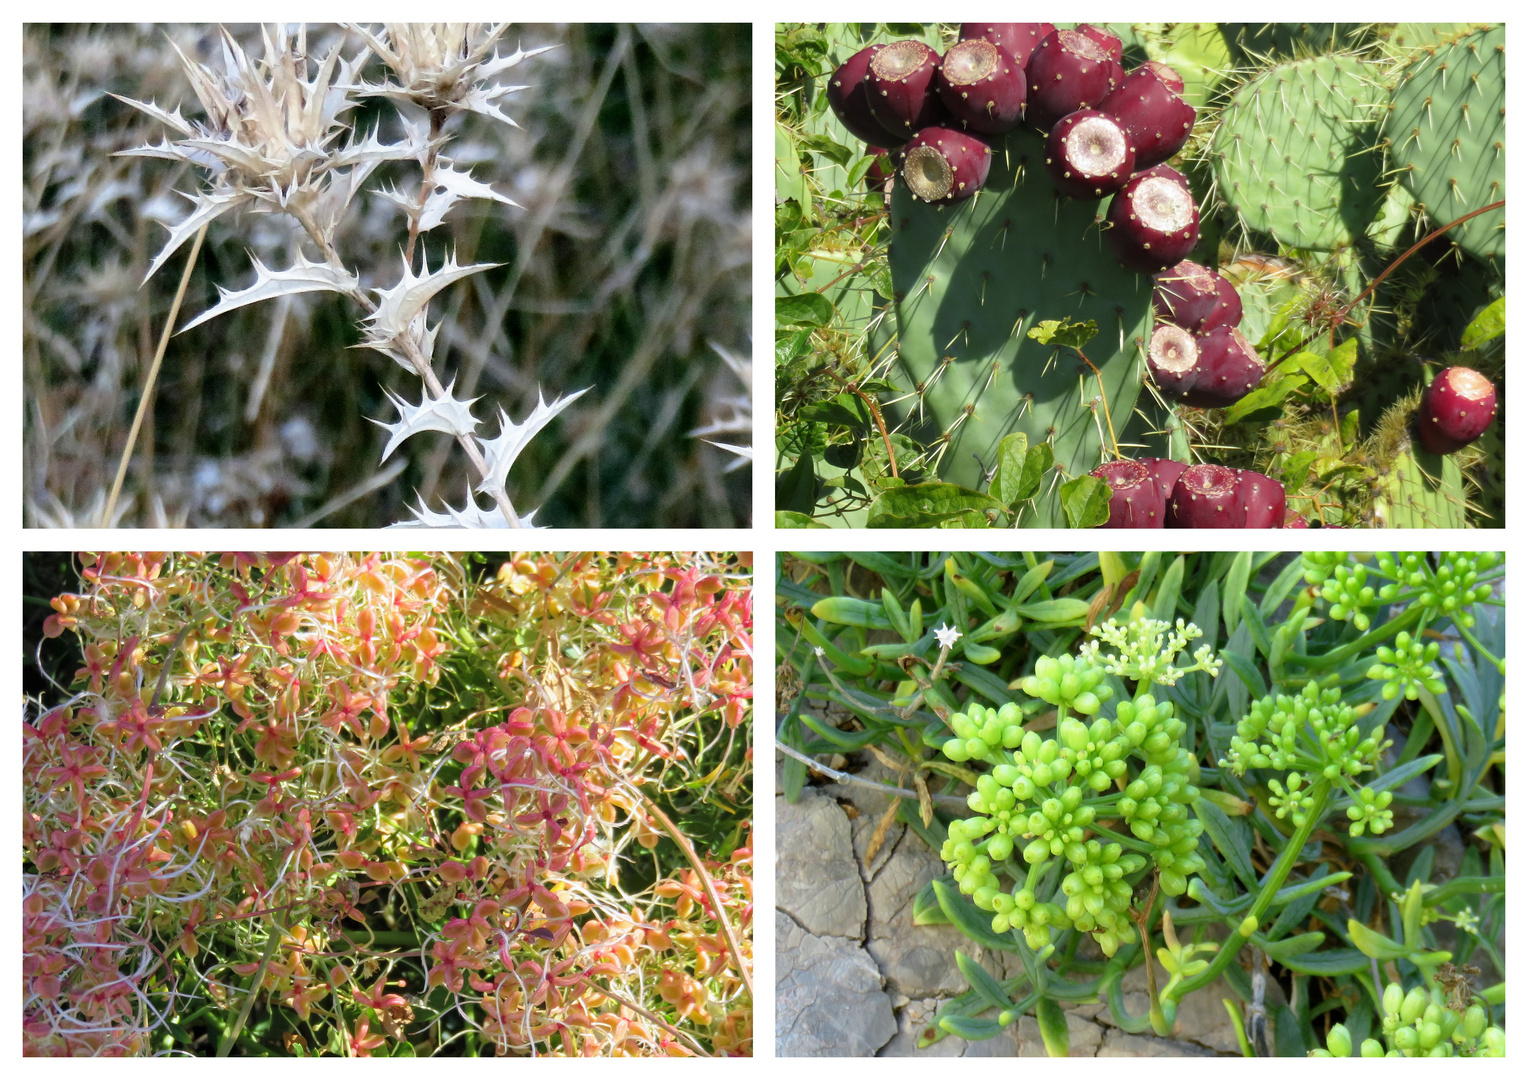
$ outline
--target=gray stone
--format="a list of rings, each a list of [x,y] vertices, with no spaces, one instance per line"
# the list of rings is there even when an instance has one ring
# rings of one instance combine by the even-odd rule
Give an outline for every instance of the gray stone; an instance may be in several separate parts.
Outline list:
[[[1069,1009],[1064,1009],[1069,1039],[1068,1057],[1095,1057],[1104,1040],[1104,1030],[1080,1011]],[[1018,1020],[1013,1028],[1017,1045],[1017,1055],[1027,1057],[1043,1057],[1048,1055],[1037,1021],[1032,1015],[1026,1015]]]
[[[862,938],[866,914],[865,896],[857,864],[851,848],[849,822],[840,806],[811,788],[804,788],[797,804],[776,798],[776,905],[812,934],[854,938],[857,943]]]
[[[776,1055],[782,1057],[811,1056],[871,1056],[897,1033],[898,1025],[875,962],[853,941],[811,934],[778,910],[775,919],[777,960],[776,977]]]
[[[1110,1028],[1106,1031],[1102,1044],[1096,1053],[1096,1057],[1194,1057],[1215,1056],[1212,1051],[1196,1044],[1169,1039],[1129,1034],[1117,1028]]]
[[[958,948],[974,959],[982,959],[983,950],[950,926],[916,926],[913,921],[913,902],[924,884],[946,872],[942,863],[914,833],[904,836],[867,888],[869,918],[866,947],[879,966],[891,988],[913,998],[957,995],[967,990],[966,981],[956,965],[953,952]],[[1002,970],[989,962],[986,966],[1001,979]]]

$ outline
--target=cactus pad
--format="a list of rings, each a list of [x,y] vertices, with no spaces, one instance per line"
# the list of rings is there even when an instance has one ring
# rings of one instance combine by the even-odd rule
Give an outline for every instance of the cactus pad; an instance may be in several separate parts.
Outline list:
[[[1499,26],[1469,32],[1422,54],[1406,68],[1393,94],[1393,106],[1384,126],[1394,167],[1436,227],[1505,197],[1505,29]],[[1448,234],[1465,250],[1481,259],[1501,258],[1505,252],[1505,207],[1468,221]]]
[[[1024,431],[1031,445],[1050,440],[1057,466],[1067,477],[1086,473],[1105,459],[1109,432],[1095,374],[1071,353],[1029,339],[1026,332],[1041,320],[1095,321],[1100,333],[1082,349],[1101,374],[1115,432],[1123,437],[1141,389],[1144,344],[1152,325],[1152,278],[1123,270],[1108,251],[1099,228],[1103,203],[1058,198],[1045,171],[1043,138],[1024,129],[996,141],[987,187],[973,199],[947,209],[914,202],[900,184],[892,200],[890,257],[896,300],[900,362],[917,393],[901,405],[929,444],[945,441],[940,478],[972,489],[985,489],[983,469],[995,465],[998,443],[1008,432]],[[1050,514],[1057,500],[1040,498],[1040,515]]]
[[[1353,244],[1373,222],[1385,195],[1380,182],[1381,160],[1374,144],[1385,90],[1372,78],[1370,65],[1346,55],[1329,55],[1282,62],[1264,70],[1238,88],[1227,103],[1208,151],[1220,197],[1230,205],[1247,228],[1272,235],[1279,243],[1297,248],[1328,251]]]

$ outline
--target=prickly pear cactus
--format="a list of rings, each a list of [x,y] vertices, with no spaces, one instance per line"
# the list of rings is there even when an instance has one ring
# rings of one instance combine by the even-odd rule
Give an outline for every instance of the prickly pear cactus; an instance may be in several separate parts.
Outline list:
[[[1069,478],[1098,466],[1113,443],[1109,425],[1122,440],[1142,391],[1142,347],[1150,333],[1152,279],[1121,268],[1104,244],[1100,224],[1107,203],[1059,199],[1044,169],[1044,141],[1033,132],[1020,129],[997,141],[987,186],[974,198],[944,209],[915,201],[899,184],[892,201],[890,251],[901,364],[916,393],[901,404],[925,442],[944,445],[940,478],[974,490],[985,490],[985,470],[994,467],[999,440],[1011,432],[1025,432],[1031,446],[1049,440],[1057,467]],[[1068,350],[1057,350],[1026,337],[1039,320],[1095,321],[1101,332],[1083,350],[1102,378],[1103,394],[1093,371]],[[1035,525],[1063,526],[1057,498],[1038,498]]]
[[[1372,75],[1372,66],[1347,55],[1324,55],[1282,62],[1260,71],[1237,88],[1226,105],[1207,152],[1221,197],[1230,205],[1246,228],[1271,235],[1281,244],[1307,250],[1329,251],[1353,245],[1373,223],[1385,197],[1376,137],[1386,92]]]
[[[1469,32],[1422,52],[1402,73],[1384,129],[1390,144],[1392,165],[1436,227],[1505,197],[1505,29],[1499,25]],[[1505,207],[1469,220],[1448,234],[1466,251],[1482,259],[1501,258],[1505,252]]]
[[[1400,454],[1381,472],[1373,506],[1373,527],[1394,528],[1469,528],[1471,524],[1464,477],[1453,455],[1441,457],[1427,456],[1438,464],[1435,476],[1424,469],[1414,451]]]

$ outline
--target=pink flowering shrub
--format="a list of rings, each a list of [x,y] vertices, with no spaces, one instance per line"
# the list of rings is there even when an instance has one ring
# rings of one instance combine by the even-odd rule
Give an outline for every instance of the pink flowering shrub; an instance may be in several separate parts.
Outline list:
[[[27,1055],[280,1054],[744,1055],[751,1052],[751,558],[742,554],[512,555],[492,574],[466,557],[405,558],[378,554],[83,555],[81,590],[54,598],[47,635],[76,634],[84,660],[64,701],[29,705],[23,729],[23,1044]]]

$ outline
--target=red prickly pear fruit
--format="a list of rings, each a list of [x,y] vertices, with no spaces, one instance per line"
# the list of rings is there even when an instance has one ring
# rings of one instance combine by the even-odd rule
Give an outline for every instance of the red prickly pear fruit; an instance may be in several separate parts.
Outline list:
[[[1247,507],[1240,497],[1237,470],[1215,465],[1195,465],[1185,469],[1175,484],[1168,501],[1166,528],[1241,528],[1246,525]]]
[[[1479,438],[1490,425],[1496,412],[1497,396],[1493,383],[1475,370],[1463,367],[1451,367],[1440,372],[1424,392],[1418,414],[1418,433],[1424,449],[1437,455],[1456,452]]]
[[[984,39],[1006,50],[1021,69],[1025,68],[1029,58],[1041,40],[1056,30],[1050,23],[1003,23],[995,24],[967,23],[960,26],[960,40]]]
[[[1000,134],[1017,128],[1022,120],[1025,97],[1024,69],[1000,46],[980,37],[955,44],[945,53],[936,76],[936,83],[941,100],[959,126],[984,134]]]
[[[1172,323],[1162,323],[1154,327],[1147,351],[1147,364],[1155,383],[1165,396],[1177,400],[1187,400],[1192,392],[1198,377],[1199,363],[1198,341],[1191,333]]]
[[[1154,277],[1153,306],[1158,319],[1170,322],[1191,332],[1198,332],[1207,317],[1212,316],[1221,300],[1216,284],[1219,276],[1200,264],[1189,260],[1183,260]]]
[[[889,192],[888,185],[893,183],[902,155],[901,149],[890,149],[874,146],[868,146],[865,154],[875,159],[865,174],[865,182],[867,190],[874,191]]]
[[[871,113],[867,86],[864,82],[870,60],[884,45],[872,45],[856,53],[843,63],[828,80],[827,95],[830,106],[842,125],[853,135],[871,145],[897,145],[908,137],[890,132]]]
[[[991,147],[979,138],[971,134],[944,127],[928,127],[919,131],[905,147],[901,174],[912,195],[927,202],[948,205],[973,195],[986,180],[991,162]]]
[[[1101,46],[1084,35],[1073,31],[1061,30],[1046,36],[1030,56],[1026,70],[1028,84],[1026,118],[1031,125],[1044,132],[1063,117],[1080,109],[1095,107],[1117,88],[1123,79],[1123,69]]]
[[[1165,164],[1159,164],[1147,169],[1142,169],[1136,175],[1140,177],[1159,177],[1167,179],[1181,187],[1192,195],[1191,189],[1187,177],[1177,170]]]
[[[1080,24],[1075,27],[1075,32],[1082,34],[1102,47],[1108,56],[1118,63],[1122,62],[1123,56],[1123,46],[1121,40],[1107,31],[1089,24]]]
[[[865,79],[869,107],[874,118],[892,134],[895,141],[905,141],[922,128],[943,123],[947,118],[947,112],[940,100],[934,80],[940,59],[938,53],[922,42],[910,39],[891,43],[878,50],[870,59]]]
[[[1133,461],[1123,460],[1105,463],[1092,471],[1092,475],[1107,482],[1111,489],[1109,518],[1102,528],[1164,528],[1167,497],[1185,466],[1167,459],[1147,458]]]
[[[1105,463],[1092,471],[1092,475],[1106,482],[1111,490],[1108,519],[1100,528],[1162,528],[1165,509],[1165,499],[1150,470],[1138,462],[1127,460],[1120,460]]]
[[[1236,287],[1221,274],[1215,274],[1215,285],[1218,296],[1215,308],[1204,320],[1199,329],[1199,333],[1206,333],[1222,327],[1235,328],[1239,326],[1243,313],[1242,303]]]
[[[1237,470],[1241,500],[1246,507],[1245,528],[1285,528],[1288,514],[1285,489],[1282,484],[1263,474],[1248,470]]]
[[[1266,369],[1255,350],[1237,328],[1220,327],[1206,334],[1197,335],[1199,359],[1193,388],[1182,398],[1187,404],[1202,408],[1228,407],[1241,399],[1257,387]]]
[[[1165,500],[1169,497],[1177,481],[1188,466],[1183,463],[1164,458],[1142,458],[1136,460],[1151,471]]]
[[[1292,509],[1287,509],[1283,528],[1288,529],[1309,529],[1311,526],[1309,521],[1302,515]]]
[[[1046,146],[1046,168],[1057,190],[1065,196],[1082,199],[1100,199],[1118,190],[1128,182],[1134,169],[1135,152],[1124,126],[1115,118],[1097,110],[1083,109],[1068,115],[1052,127]]]
[[[1158,166],[1151,170],[1136,174],[1112,199],[1106,216],[1112,227],[1105,232],[1112,253],[1124,267],[1138,272],[1155,273],[1184,259],[1197,243],[1199,232],[1199,213],[1188,187],[1174,180],[1175,171]]]
[[[1143,170],[1168,160],[1186,143],[1194,124],[1195,110],[1170,89],[1150,70],[1137,69],[1124,78],[1120,86],[1099,105],[1099,109],[1116,117],[1124,125],[1136,147],[1137,167]]]
[[[1155,61],[1145,61],[1135,72],[1148,71],[1157,78],[1172,92],[1180,95],[1184,92],[1185,84],[1180,74],[1173,68],[1167,64]]]

